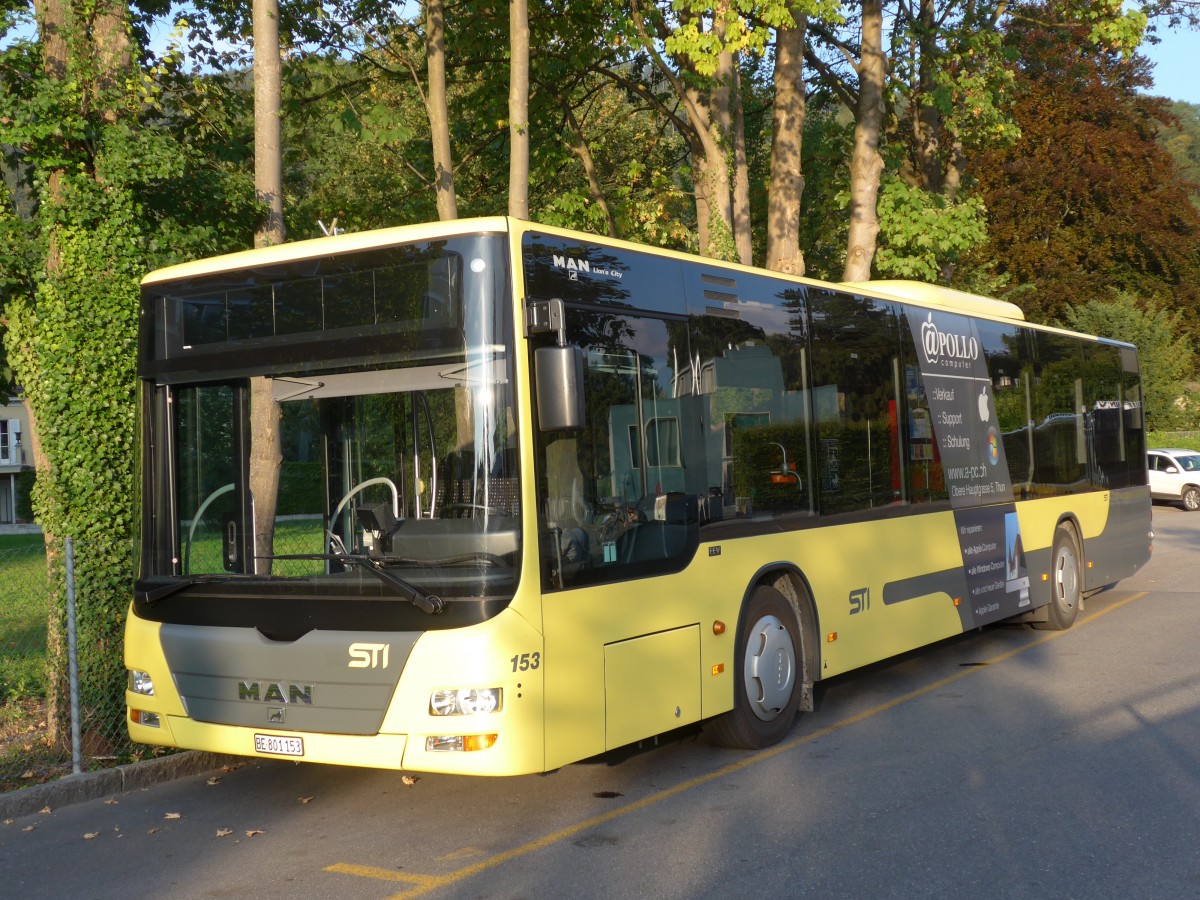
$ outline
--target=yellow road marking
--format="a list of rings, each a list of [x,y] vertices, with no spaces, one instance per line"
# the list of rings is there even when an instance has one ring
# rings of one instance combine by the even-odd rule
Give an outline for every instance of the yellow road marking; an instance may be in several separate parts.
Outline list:
[[[985,661],[983,665],[970,667],[812,732],[746,756],[710,772],[551,833],[444,875],[425,875],[350,864],[337,864],[326,867],[325,871],[386,881],[411,883],[413,888],[391,896],[388,900],[407,900],[460,881],[570,838],[584,831],[647,808],[691,790],[753,766],[925,695],[1071,632],[1067,631],[1042,632],[1037,639],[999,654]],[[1075,628],[1082,627],[1146,595],[1144,591],[1134,594],[1080,620]]]

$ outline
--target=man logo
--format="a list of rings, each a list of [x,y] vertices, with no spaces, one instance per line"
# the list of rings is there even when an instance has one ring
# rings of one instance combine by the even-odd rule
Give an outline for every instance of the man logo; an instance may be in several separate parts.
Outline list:
[[[390,644],[380,643],[356,642],[349,646],[350,661],[348,663],[348,668],[381,668],[385,669],[388,667]]]
[[[278,682],[240,681],[238,687],[238,700],[246,700],[280,704],[290,704],[301,703],[312,706],[313,700],[313,685]]]

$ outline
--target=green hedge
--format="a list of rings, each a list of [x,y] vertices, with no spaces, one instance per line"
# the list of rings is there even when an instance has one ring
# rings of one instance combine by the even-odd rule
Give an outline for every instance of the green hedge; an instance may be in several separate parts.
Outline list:
[[[1171,448],[1182,448],[1194,450],[1200,453],[1200,431],[1193,431],[1171,432],[1164,431],[1160,432],[1148,432],[1147,437],[1148,447],[1152,449]]]

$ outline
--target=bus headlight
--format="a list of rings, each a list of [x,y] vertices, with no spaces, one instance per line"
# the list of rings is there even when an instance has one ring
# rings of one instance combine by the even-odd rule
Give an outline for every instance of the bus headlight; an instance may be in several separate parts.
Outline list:
[[[130,709],[129,715],[132,723],[154,728],[159,728],[161,723],[159,714],[151,712],[135,709]]]
[[[490,749],[497,741],[499,735],[493,734],[478,735],[430,736],[426,739],[426,752],[472,752]]]
[[[129,670],[129,688],[132,692],[146,696],[155,696],[153,682],[151,676],[146,672],[138,670]]]
[[[468,715],[486,714],[498,711],[502,703],[502,688],[480,688],[444,690],[435,691],[431,696],[429,710],[431,714],[437,716]]]

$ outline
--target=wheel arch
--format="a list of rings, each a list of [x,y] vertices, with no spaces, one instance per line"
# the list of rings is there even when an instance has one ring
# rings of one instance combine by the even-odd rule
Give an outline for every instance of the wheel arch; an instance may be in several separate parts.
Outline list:
[[[1081,575],[1086,575],[1087,569],[1087,549],[1082,527],[1076,514],[1069,511],[1059,516],[1054,529],[1050,537],[1052,548],[1055,535],[1059,528],[1066,528],[1071,534],[1079,555]]]
[[[780,592],[787,600],[793,611],[800,629],[801,681],[800,711],[813,712],[813,697],[812,688],[820,671],[819,617],[809,582],[801,570],[793,563],[780,561],[766,564],[757,571],[746,587],[739,612],[738,627],[740,632],[750,596],[760,586],[769,586]]]

